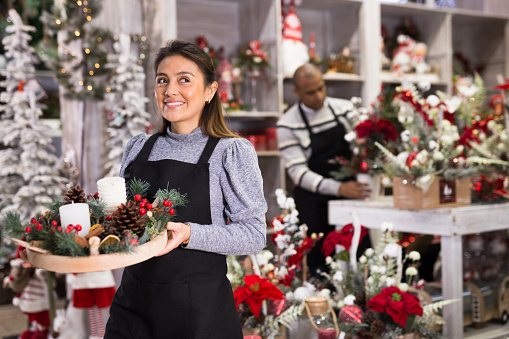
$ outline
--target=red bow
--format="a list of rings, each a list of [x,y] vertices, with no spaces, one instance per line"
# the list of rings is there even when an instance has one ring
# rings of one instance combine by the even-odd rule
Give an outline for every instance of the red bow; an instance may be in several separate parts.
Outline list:
[[[354,231],[354,228],[352,223],[346,225],[339,231],[330,232],[326,237],[323,243],[322,247],[322,251],[325,257],[329,256],[335,251],[336,245],[343,245],[348,252],[351,245]],[[368,233],[368,229],[361,225],[361,234],[359,239],[359,243]]]

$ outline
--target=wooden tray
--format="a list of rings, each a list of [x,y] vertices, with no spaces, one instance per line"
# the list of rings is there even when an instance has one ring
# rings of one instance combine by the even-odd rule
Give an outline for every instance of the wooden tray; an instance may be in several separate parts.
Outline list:
[[[63,273],[81,273],[111,270],[128,266],[142,262],[151,258],[160,252],[165,246],[168,239],[166,230],[150,241],[138,246],[134,252],[126,253],[103,254],[84,257],[78,257],[62,256],[46,253],[42,253],[40,248],[34,247],[27,243],[17,240],[16,243],[27,248],[27,256],[28,260],[33,266],[54,272]]]

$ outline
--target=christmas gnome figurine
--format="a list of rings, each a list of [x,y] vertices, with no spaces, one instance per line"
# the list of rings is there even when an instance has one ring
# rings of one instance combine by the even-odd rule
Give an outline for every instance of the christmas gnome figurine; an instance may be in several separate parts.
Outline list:
[[[22,312],[28,317],[29,324],[29,328],[21,334],[20,339],[46,339],[49,334],[50,321],[49,304],[49,295],[48,286],[46,282],[46,271],[32,267],[29,263],[25,263],[19,256],[20,247],[19,246],[15,259],[11,260],[11,272],[4,280],[3,285],[10,288],[18,294],[13,300],[13,304],[19,307]]]
[[[302,40],[302,27],[299,19],[292,6],[290,6],[290,9],[284,20],[282,48],[283,69],[284,75],[293,76],[293,74],[297,68],[309,61],[308,49]]]
[[[99,339],[104,336],[106,323],[109,315],[109,308],[112,302],[113,297],[115,293],[115,282],[114,277],[111,271],[96,272],[75,274],[67,274],[67,280],[68,286],[72,287],[72,304],[74,308],[88,310],[89,322],[90,339]]]

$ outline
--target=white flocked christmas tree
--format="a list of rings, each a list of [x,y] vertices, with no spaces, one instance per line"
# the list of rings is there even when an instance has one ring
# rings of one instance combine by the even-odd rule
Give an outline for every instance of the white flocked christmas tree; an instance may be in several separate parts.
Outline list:
[[[43,111],[37,101],[40,94],[40,87],[35,79],[35,69],[34,65],[37,59],[34,54],[34,50],[29,44],[31,38],[28,33],[36,28],[24,25],[21,18],[17,12],[12,9],[8,12],[13,24],[6,28],[7,35],[2,41],[6,51],[7,62],[6,69],[1,71],[5,78],[0,84],[6,90],[0,93],[0,194],[0,206],[2,214],[8,210],[14,210],[20,214],[22,221],[26,221],[31,217],[46,210],[45,205],[54,201],[56,197],[62,195],[67,179],[59,176],[57,166],[58,158],[50,152],[52,148],[51,129],[39,121]]]
[[[105,142],[109,150],[108,155],[108,160],[105,166],[108,171],[108,176],[118,176],[119,174],[122,157],[125,146],[129,139],[141,133],[147,132],[150,127],[150,114],[145,110],[145,106],[149,99],[143,95],[145,75],[143,67],[138,64],[139,59],[135,54],[131,52],[131,39],[129,35],[125,34],[121,34],[118,40],[114,45],[115,53],[108,56],[108,64],[105,66],[113,70],[113,74],[109,82],[110,93],[106,95],[109,121],[108,124],[108,140]]]

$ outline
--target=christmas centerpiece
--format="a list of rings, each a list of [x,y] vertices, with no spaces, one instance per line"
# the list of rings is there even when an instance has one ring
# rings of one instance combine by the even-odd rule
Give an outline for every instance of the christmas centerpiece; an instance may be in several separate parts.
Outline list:
[[[449,110],[450,106],[435,95],[429,95],[426,99],[422,98],[414,85],[403,87],[398,87],[391,105],[397,110],[397,117],[403,128],[395,149],[391,150],[379,143],[375,142],[385,156],[384,171],[393,179],[394,207],[418,209],[442,207],[444,203],[449,206],[470,204],[470,178],[478,170],[465,160],[464,147],[459,143],[460,137],[458,128],[454,123],[454,114]]]
[[[7,212],[1,223],[2,227],[16,244],[26,247],[28,260],[35,266],[56,272],[70,272],[77,273],[108,270],[131,265],[148,259],[160,252],[166,244],[168,238],[165,226],[176,216],[176,207],[186,205],[186,196],[173,189],[158,189],[153,201],[144,198],[149,189],[149,184],[140,180],[134,179],[130,181],[127,192],[124,179],[119,177],[107,177],[98,181],[98,191],[93,195],[86,195],[79,185],[71,187],[62,198],[48,205],[48,211],[34,217],[24,225],[16,212]]]
[[[440,308],[453,301],[443,301],[427,304],[418,297],[418,290],[425,282],[415,280],[418,273],[416,266],[420,258],[419,252],[412,251],[405,255],[396,235],[392,231],[392,225],[388,223],[382,223],[383,234],[375,249],[369,247],[358,260],[343,262],[349,257],[340,252],[333,256],[327,257],[327,262],[330,268],[330,273],[323,273],[329,283],[334,286],[335,290],[332,297],[339,310],[340,330],[348,335],[366,338],[395,338],[407,334],[412,334],[416,337],[429,338],[441,338],[440,334],[435,329],[445,321],[436,313]],[[354,218],[355,229],[362,231],[357,218]]]

